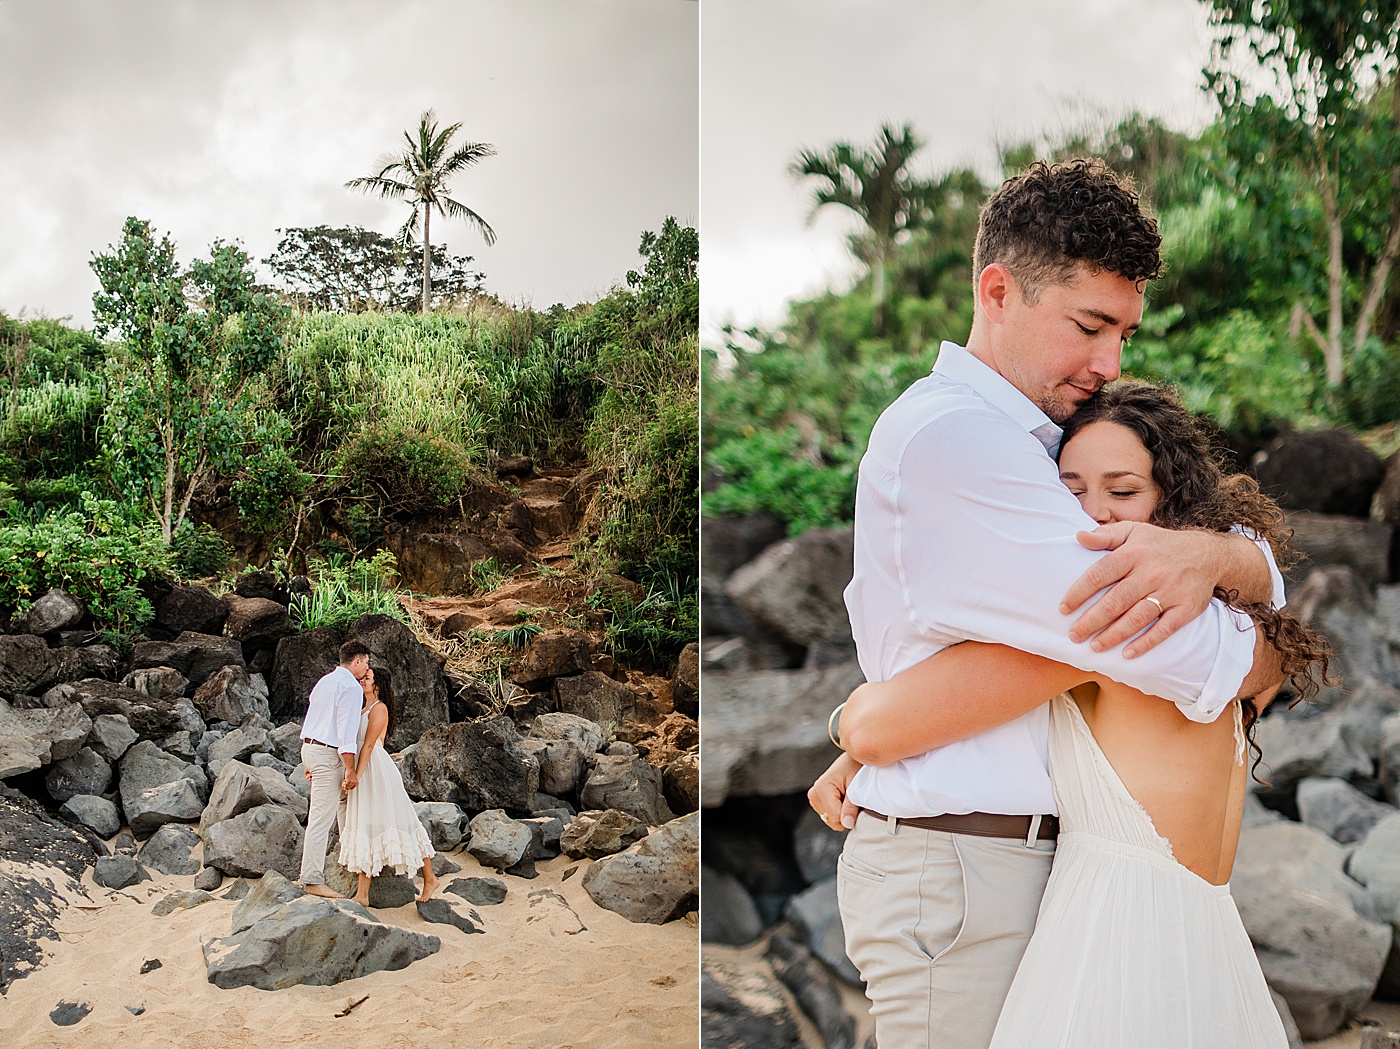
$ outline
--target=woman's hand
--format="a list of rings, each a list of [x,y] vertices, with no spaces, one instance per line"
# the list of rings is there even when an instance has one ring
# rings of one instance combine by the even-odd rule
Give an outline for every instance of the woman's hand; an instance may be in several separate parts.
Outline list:
[[[816,781],[806,794],[812,807],[829,828],[838,831],[854,827],[859,808],[847,799],[847,789],[851,781],[863,765],[848,754],[843,753]]]

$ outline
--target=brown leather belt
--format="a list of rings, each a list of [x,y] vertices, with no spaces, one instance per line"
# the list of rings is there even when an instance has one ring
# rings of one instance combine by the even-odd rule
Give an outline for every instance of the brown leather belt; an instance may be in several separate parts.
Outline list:
[[[1032,817],[975,812],[966,814],[948,814],[932,817],[898,818],[898,824],[939,831],[977,836],[1025,840],[1030,833]],[[1054,840],[1059,833],[1059,822],[1056,816],[1041,816],[1036,840]],[[864,813],[888,822],[889,817],[869,809],[861,809]]]
[[[306,737],[302,737],[300,742],[307,744],[311,744],[329,747],[333,745],[324,743],[318,740]]]

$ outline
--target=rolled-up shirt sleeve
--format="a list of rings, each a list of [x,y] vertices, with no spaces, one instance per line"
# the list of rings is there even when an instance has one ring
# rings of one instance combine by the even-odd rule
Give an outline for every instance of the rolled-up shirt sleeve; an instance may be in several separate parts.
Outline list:
[[[334,705],[334,714],[338,749],[340,753],[353,755],[357,753],[359,717],[363,704],[363,691],[348,672],[345,676],[350,679],[348,683],[339,683]]]
[[[1096,527],[1059,479],[1056,466],[1032,435],[995,411],[966,410],[940,416],[914,433],[901,457],[892,494],[896,506],[895,562],[907,615],[919,633],[952,641],[966,639],[1000,643],[1097,673],[1175,703],[1191,720],[1212,721],[1233,699],[1253,663],[1254,631],[1252,620],[1217,601],[1163,643],[1131,660],[1123,658],[1121,646],[1102,653],[1068,639],[1069,626],[1084,609],[1066,617],[1057,610],[1064,593],[1102,554],[1080,546],[1075,532]]]

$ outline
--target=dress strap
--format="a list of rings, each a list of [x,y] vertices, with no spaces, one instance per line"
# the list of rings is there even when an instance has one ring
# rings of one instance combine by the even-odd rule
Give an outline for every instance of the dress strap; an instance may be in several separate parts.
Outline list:
[[[1247,744],[1243,726],[1243,719],[1242,704],[1235,701],[1232,705],[1234,709],[1234,734],[1236,749],[1235,765],[1242,767],[1245,763]]]

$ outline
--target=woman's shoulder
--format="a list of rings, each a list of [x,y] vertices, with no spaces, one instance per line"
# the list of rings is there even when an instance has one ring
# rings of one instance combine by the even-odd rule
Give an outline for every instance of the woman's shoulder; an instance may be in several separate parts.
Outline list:
[[[375,720],[382,719],[387,720],[388,715],[386,705],[381,701],[375,700],[366,711],[371,720]]]

